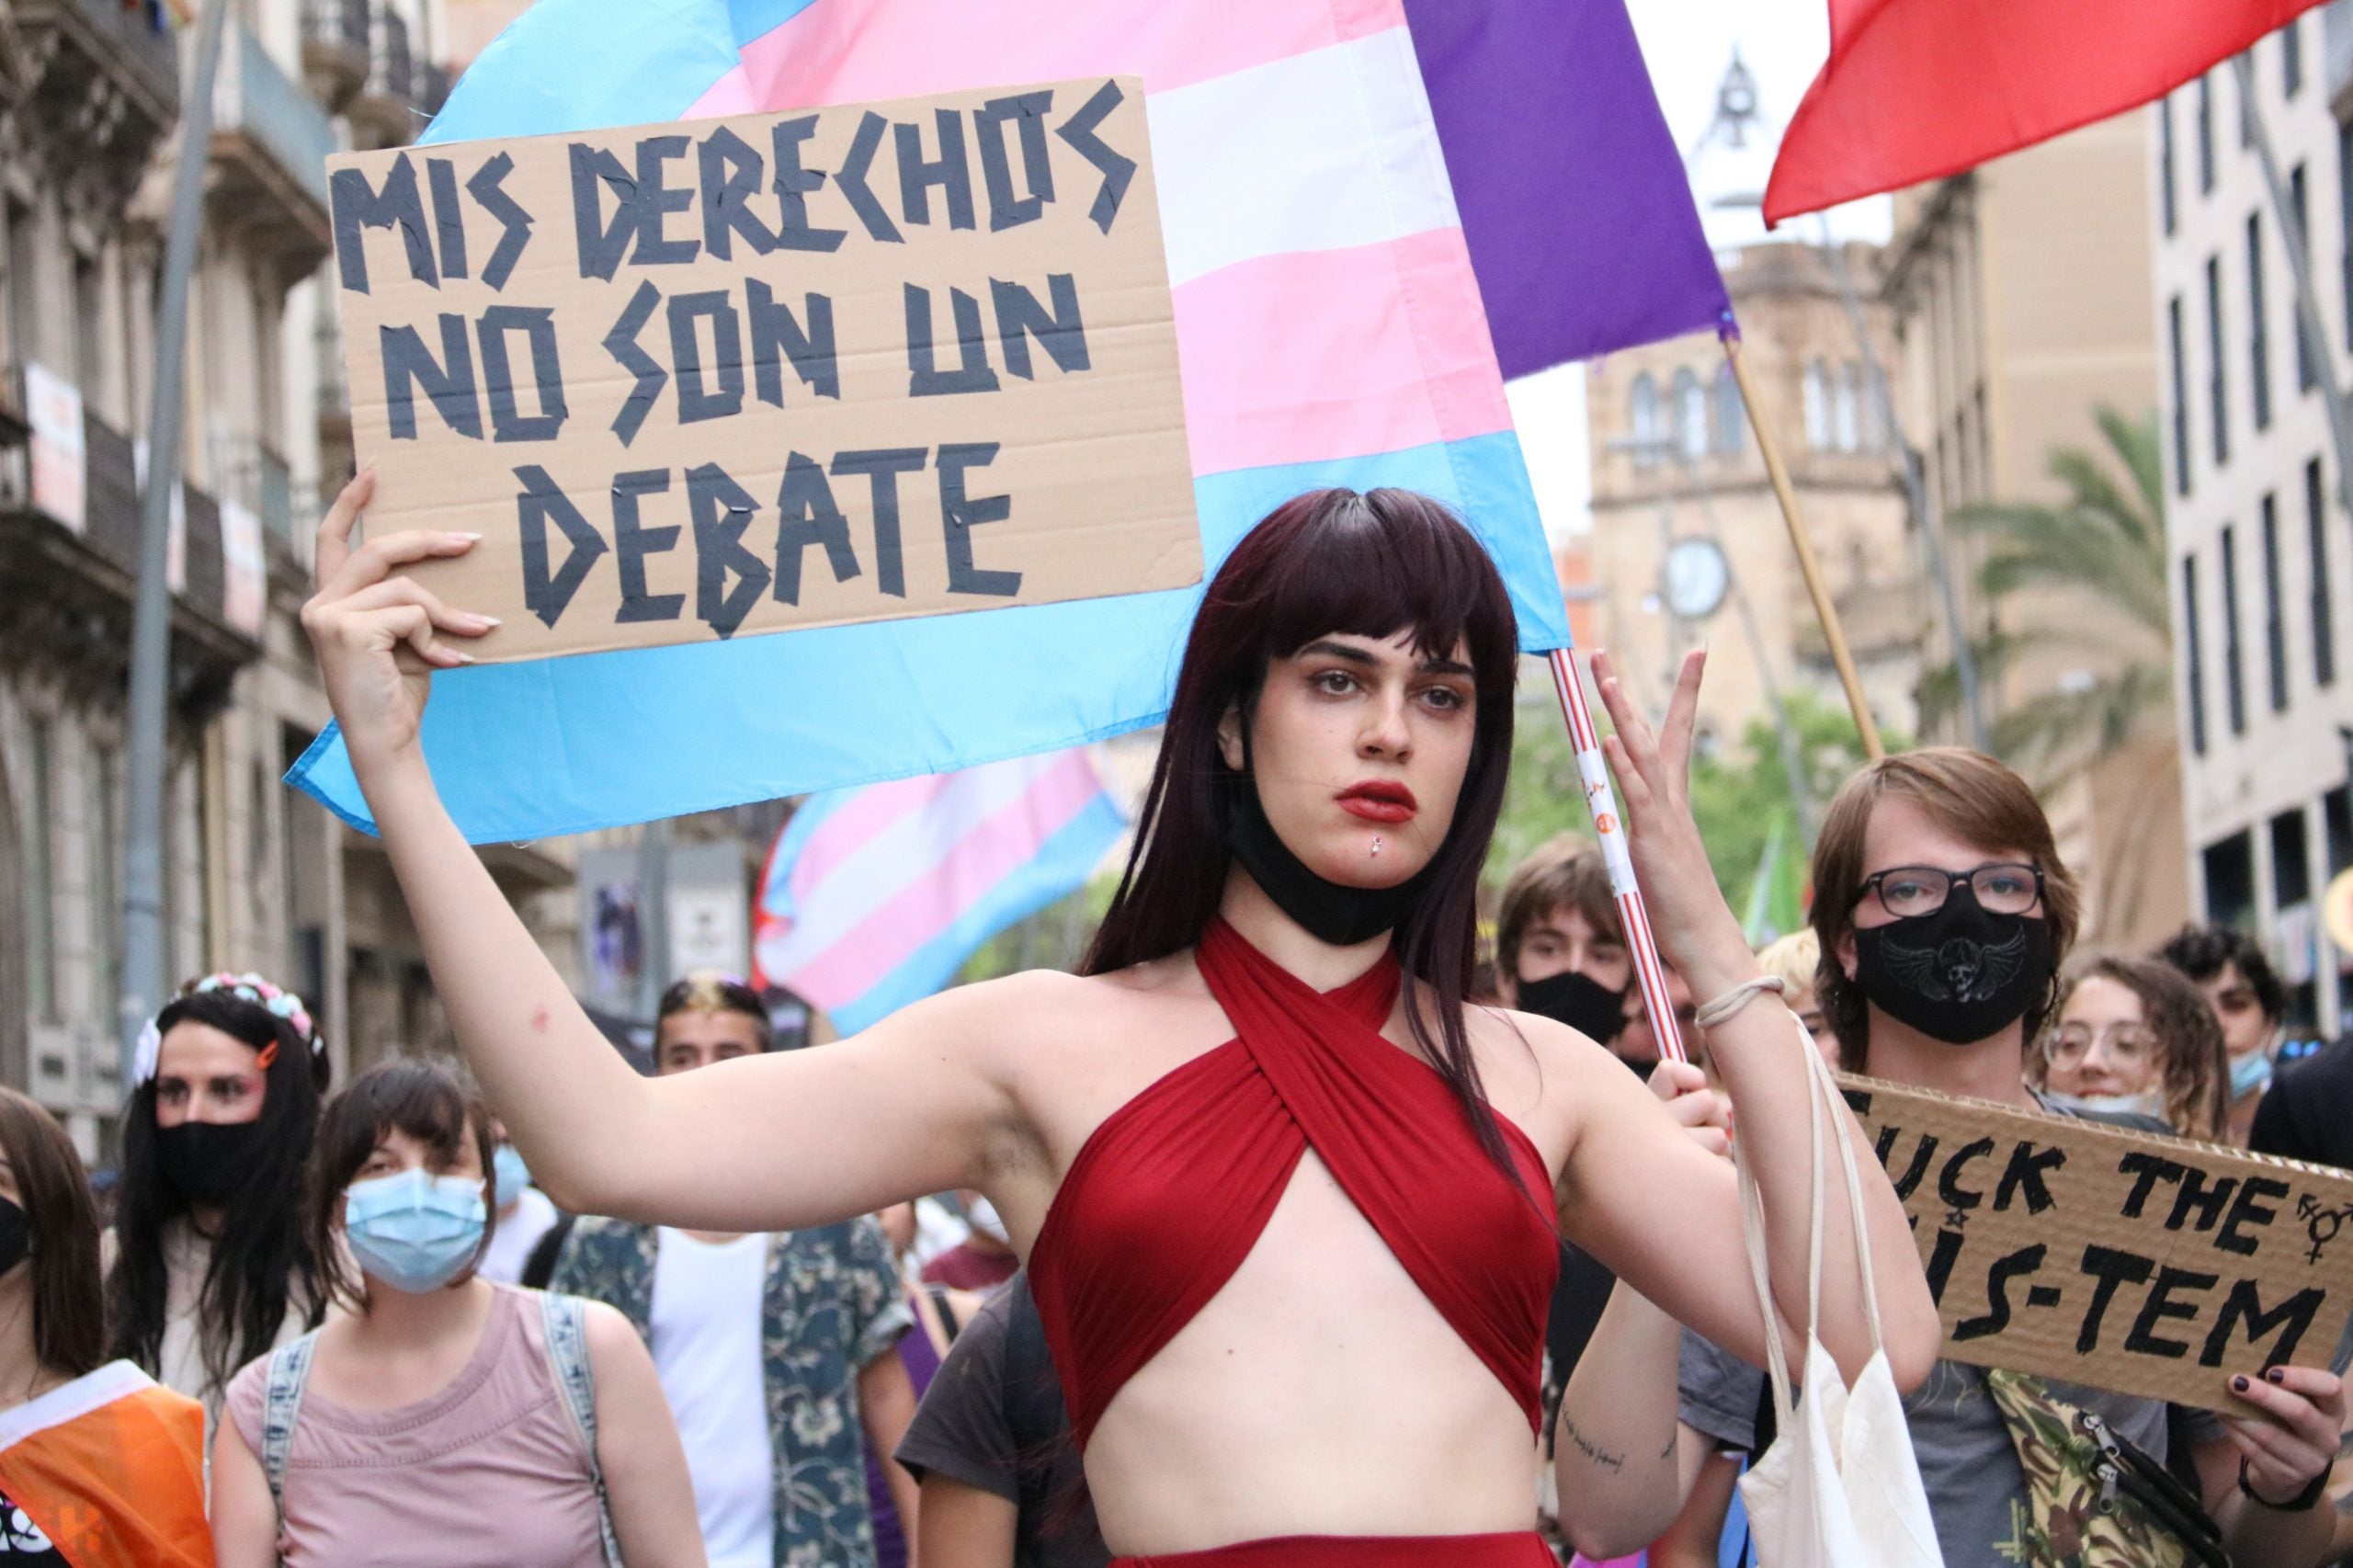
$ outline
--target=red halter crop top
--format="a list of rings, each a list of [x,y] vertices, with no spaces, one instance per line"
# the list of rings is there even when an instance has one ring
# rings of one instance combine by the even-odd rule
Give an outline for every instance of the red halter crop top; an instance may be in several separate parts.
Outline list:
[[[1520,1191],[1485,1153],[1447,1082],[1430,1066],[1381,1036],[1401,981],[1392,954],[1348,985],[1321,994],[1266,958],[1221,920],[1203,934],[1196,958],[1204,979],[1237,1030],[1236,1038],[1164,1075],[1103,1121],[1074,1157],[1030,1254],[1028,1275],[1081,1447],[1117,1392],[1213,1298],[1251,1251],[1310,1146],[1431,1302],[1540,1426],[1539,1386],[1546,1317],[1558,1267],[1558,1240],[1549,1215],[1529,1199],[1552,1186],[1542,1157],[1519,1128],[1498,1119],[1527,1191]]]

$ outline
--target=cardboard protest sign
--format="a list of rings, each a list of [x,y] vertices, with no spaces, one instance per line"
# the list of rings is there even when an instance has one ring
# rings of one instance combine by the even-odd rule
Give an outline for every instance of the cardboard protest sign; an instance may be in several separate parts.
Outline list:
[[[415,570],[446,604],[503,618],[501,629],[468,647],[482,660],[505,660],[1164,589],[1198,582],[1202,566],[1142,83],[1127,76],[687,123],[349,154],[329,162],[338,282],[358,455],[380,472],[371,531],[423,527],[483,535],[468,557]]]
[[[1845,1091],[1905,1206],[1943,1324],[1946,1357],[2209,1409],[2233,1409],[2226,1377],[2284,1362],[2326,1367],[2353,1305],[2353,1178],[2347,1174],[2082,1120],[1908,1090],[1869,1078],[1844,1079]]]

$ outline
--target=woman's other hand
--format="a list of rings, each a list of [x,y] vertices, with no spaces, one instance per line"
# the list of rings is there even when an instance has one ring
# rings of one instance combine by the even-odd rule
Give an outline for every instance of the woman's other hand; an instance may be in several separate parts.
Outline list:
[[[472,663],[472,656],[448,639],[477,638],[497,624],[494,618],[449,608],[401,570],[421,561],[460,556],[470,551],[479,535],[408,529],[353,548],[350,536],[374,490],[373,470],[363,472],[344,487],[317,530],[313,593],[301,616],[317,655],[330,700],[358,771],[392,763],[415,753],[432,670]]]

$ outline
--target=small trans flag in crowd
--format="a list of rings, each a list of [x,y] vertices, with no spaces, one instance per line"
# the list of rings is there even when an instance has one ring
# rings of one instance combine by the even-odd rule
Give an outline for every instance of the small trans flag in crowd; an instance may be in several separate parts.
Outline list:
[[[1082,748],[817,795],[806,801],[788,823],[771,851],[756,911],[755,961],[761,983],[790,988],[849,1034],[942,987],[989,937],[1083,886],[1128,824]]]
[[[1210,574],[1256,519],[1302,491],[1326,486],[1415,488],[1460,511],[1498,562],[1529,653],[1570,645],[1562,594],[1504,392],[1504,378],[1684,333],[1730,328],[1731,309],[1621,0],[540,0],[476,60],[421,142],[479,141],[1124,74],[1144,81],[1203,560]],[[443,801],[471,841],[528,839],[1059,750],[1159,722],[1201,588],[1188,588],[475,666],[438,676],[422,738]],[[373,827],[338,736],[330,732],[296,765],[290,778],[361,829]]]

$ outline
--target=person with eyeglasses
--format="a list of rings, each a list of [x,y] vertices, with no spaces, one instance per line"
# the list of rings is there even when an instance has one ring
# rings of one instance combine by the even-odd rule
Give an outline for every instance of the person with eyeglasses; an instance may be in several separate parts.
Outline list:
[[[2071,1115],[2039,1096],[2032,1084],[2047,1024],[2063,1020],[2059,976],[2079,926],[2079,892],[2030,787],[1995,759],[1961,748],[1929,748],[1877,761],[1850,779],[1827,808],[1813,862],[1812,925],[1822,948],[1817,994],[1847,1069],[1907,1086]],[[2203,1504],[2234,1562],[2271,1568],[2313,1568],[2329,1559],[2334,1510],[2320,1505],[2346,1409],[2341,1381],[2323,1369],[2241,1366],[2216,1369],[2234,1414],[2219,1417],[2112,1392],[1942,1360],[1904,1401],[1910,1433],[1947,1568],[1999,1568],[2062,1561],[2134,1568],[2177,1561],[2119,1538],[2117,1521],[2096,1511],[2099,1484],[2030,1488],[2028,1474],[2067,1476],[2076,1460],[2040,1436],[2084,1410],[2162,1462],[2177,1432]],[[1688,1331],[1681,1346],[1679,1434],[1667,1453],[1629,1455],[1623,1483],[1645,1487],[1655,1529],[1665,1529],[1716,1451],[1759,1454],[1771,1443],[1764,1374]],[[2124,1020],[2111,1017],[2092,1027],[2083,1057],[2123,1056]],[[1573,1385],[1563,1420],[1586,1418]],[[1598,1334],[1587,1359],[1606,1353]]]
[[[2072,974],[2062,995],[2057,1025],[2028,1058],[2028,1081],[2056,1107],[2086,1114],[2134,1119],[2187,1137],[2216,1142],[2223,1138],[2229,1101],[2223,1037],[2211,1007],[2196,987],[2166,964],[2147,958],[2105,957],[2092,960]]]

